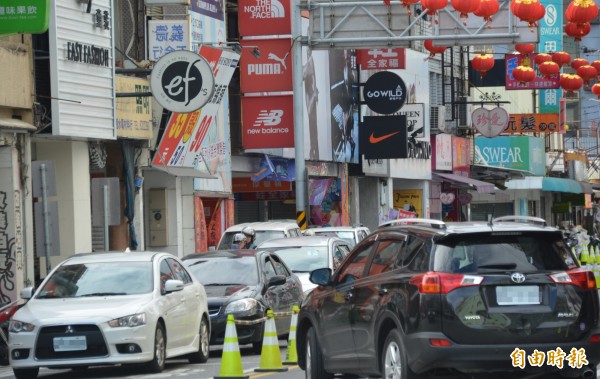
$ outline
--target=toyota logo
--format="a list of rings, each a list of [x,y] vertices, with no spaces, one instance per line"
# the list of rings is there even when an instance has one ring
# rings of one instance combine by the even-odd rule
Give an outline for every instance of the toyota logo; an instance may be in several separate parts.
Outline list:
[[[524,274],[520,273],[513,273],[510,278],[511,278],[512,281],[516,283],[523,283],[525,280],[526,279]]]

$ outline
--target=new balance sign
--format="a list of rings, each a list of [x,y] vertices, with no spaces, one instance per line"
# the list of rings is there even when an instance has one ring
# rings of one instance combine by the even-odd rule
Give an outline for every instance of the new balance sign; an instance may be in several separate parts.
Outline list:
[[[242,141],[244,149],[283,148],[294,147],[293,108],[293,95],[284,95],[282,96],[268,96],[242,97],[242,126],[243,136]]]

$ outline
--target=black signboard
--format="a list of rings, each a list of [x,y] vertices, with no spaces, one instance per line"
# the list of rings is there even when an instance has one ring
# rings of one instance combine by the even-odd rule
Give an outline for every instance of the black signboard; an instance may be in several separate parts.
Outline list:
[[[365,102],[369,108],[375,112],[382,114],[391,114],[399,110],[403,105],[407,96],[407,91],[406,86],[402,79],[395,73],[388,71],[382,71],[372,74],[364,85],[363,94]]]
[[[396,115],[394,116],[364,116],[363,123],[359,129],[360,145],[361,153],[365,159],[383,159],[408,158],[407,120],[405,115]]]

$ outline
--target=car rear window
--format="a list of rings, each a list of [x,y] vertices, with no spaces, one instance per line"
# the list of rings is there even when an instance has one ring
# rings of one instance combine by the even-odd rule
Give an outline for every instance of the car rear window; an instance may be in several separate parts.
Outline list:
[[[564,270],[576,267],[573,257],[564,244],[561,238],[551,233],[495,233],[463,235],[455,235],[436,242],[437,246],[435,251],[434,266],[434,271],[457,273],[479,273],[495,271],[515,271],[528,272]]]

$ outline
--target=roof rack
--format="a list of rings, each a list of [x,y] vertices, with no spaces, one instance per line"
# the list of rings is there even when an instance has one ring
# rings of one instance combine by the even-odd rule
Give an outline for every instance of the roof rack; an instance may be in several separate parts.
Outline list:
[[[427,225],[433,228],[444,229],[446,228],[446,223],[442,221],[434,219],[420,218],[404,218],[388,221],[379,225],[379,227],[384,227],[396,225]]]
[[[492,224],[498,222],[522,222],[526,223],[539,224],[545,226],[547,226],[546,220],[542,218],[529,216],[517,215],[510,215],[508,216],[503,216],[495,218],[491,221]]]

